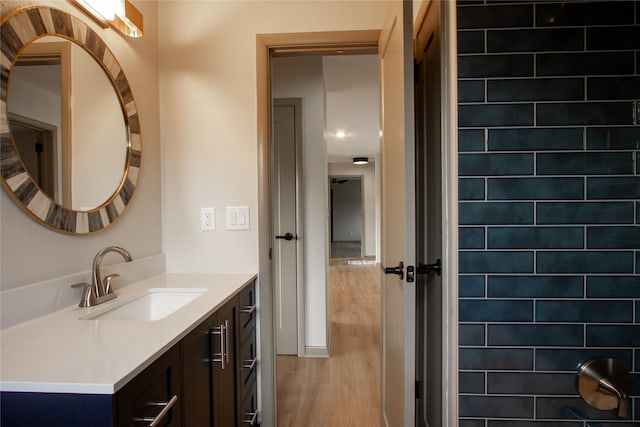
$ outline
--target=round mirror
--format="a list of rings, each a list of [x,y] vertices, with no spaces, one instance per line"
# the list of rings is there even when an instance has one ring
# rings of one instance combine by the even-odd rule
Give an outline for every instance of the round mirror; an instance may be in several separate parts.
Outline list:
[[[20,207],[41,223],[56,230],[68,233],[89,233],[105,228],[120,215],[130,200],[136,183],[140,165],[140,133],[136,108],[128,82],[114,56],[97,34],[79,19],[57,9],[37,7],[20,10],[4,18],[1,24],[3,41],[2,70],[2,141],[2,170],[3,186]]]

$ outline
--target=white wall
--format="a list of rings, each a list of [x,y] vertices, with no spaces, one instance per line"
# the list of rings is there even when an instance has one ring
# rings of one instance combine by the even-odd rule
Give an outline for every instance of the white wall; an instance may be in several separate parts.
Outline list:
[[[258,235],[256,227],[258,146],[257,141],[256,34],[382,28],[386,2],[370,1],[344,1],[336,2],[314,1],[163,1],[159,3],[160,47],[160,98],[162,125],[164,239],[168,271],[258,271]],[[251,231],[224,231],[224,207],[242,205],[251,207]],[[202,206],[215,206],[217,231],[200,232],[199,213]],[[307,322],[310,328],[318,327],[318,334],[310,332],[308,345],[326,345],[324,322]],[[314,244],[307,253],[308,258],[325,261],[326,247],[320,250],[320,244]],[[306,204],[305,209],[313,208],[316,212],[326,212],[326,196]],[[322,156],[314,167],[324,170],[322,185],[326,179],[326,166]],[[322,275],[317,280],[324,283],[326,277]],[[316,306],[315,311],[322,312],[324,307]]]
[[[335,2],[313,1],[160,1],[159,5],[160,27],[160,76],[163,160],[163,207],[165,215],[164,238],[169,270],[174,271],[247,271],[256,271],[258,266],[256,218],[257,196],[256,34],[381,28],[387,4],[376,1],[345,1]],[[250,206],[252,214],[250,231],[232,232],[224,230],[223,208],[237,205]],[[199,231],[199,211],[202,206],[216,207],[217,230],[212,233]]]
[[[130,204],[122,216],[113,224],[101,232],[83,236],[66,235],[52,231],[35,222],[16,206],[4,190],[0,196],[0,290],[15,289],[29,284],[90,270],[92,258],[98,250],[108,245],[118,244],[128,249],[136,259],[162,253],[160,186],[160,133],[158,83],[157,14],[157,3],[149,1],[133,1],[143,13],[145,21],[145,36],[140,39],[125,38],[113,30],[100,28],[69,2],[48,1],[12,0],[2,2],[2,14],[15,8],[34,4],[58,8],[79,17],[96,31],[114,53],[123,68],[132,88],[139,112],[142,132],[142,167],[137,189]],[[105,259],[105,264],[113,261]]]
[[[376,174],[375,162],[371,161],[366,165],[354,165],[351,163],[329,163],[328,168],[328,174],[331,176],[363,176],[363,194],[364,248],[365,256],[376,257],[377,237],[377,205]]]
[[[327,232],[326,221],[328,209],[326,175],[326,150],[324,138],[325,116],[324,88],[322,70],[322,57],[307,57],[275,58],[272,63],[272,97],[277,98],[302,98],[302,186],[301,190],[303,215],[304,219],[302,238],[304,253],[305,324],[305,346],[310,347],[327,347],[326,313],[327,283]]]

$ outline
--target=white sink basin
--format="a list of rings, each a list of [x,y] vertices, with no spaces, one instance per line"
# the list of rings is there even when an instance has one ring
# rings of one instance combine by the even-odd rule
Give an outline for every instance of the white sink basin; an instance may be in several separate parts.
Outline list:
[[[206,289],[196,288],[152,288],[141,294],[100,312],[91,314],[80,319],[85,320],[135,320],[152,321],[161,319],[169,315],[200,296],[206,291]]]

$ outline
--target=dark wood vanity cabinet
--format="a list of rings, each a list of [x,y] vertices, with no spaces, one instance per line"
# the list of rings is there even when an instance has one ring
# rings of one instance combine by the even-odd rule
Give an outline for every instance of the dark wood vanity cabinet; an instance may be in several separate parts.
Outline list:
[[[255,282],[252,282],[240,291],[238,295],[239,314],[238,337],[238,365],[237,370],[238,386],[237,393],[239,426],[256,426],[258,417],[257,398],[257,380],[256,382],[257,362],[256,321],[257,317],[256,292]]]
[[[183,427],[194,427],[198,426],[207,427],[213,426],[212,400],[211,337],[211,332],[215,324],[214,316],[211,316],[181,341],[183,400]]]
[[[116,426],[121,427],[135,427],[152,425],[160,427],[182,427],[181,410],[183,405],[180,380],[181,376],[180,350],[178,344],[173,347],[121,389],[116,395],[115,401],[116,411]]]
[[[236,368],[238,364],[237,355],[237,324],[238,306],[236,297],[216,312],[215,319],[216,325],[213,331],[213,338],[212,343],[214,359],[213,368],[213,401],[214,427],[233,426],[238,426],[237,413],[237,401],[236,397],[237,385]]]
[[[0,392],[0,425],[10,427],[30,427],[44,425],[51,427],[85,426],[98,427],[139,427],[153,425],[159,427],[242,427],[257,425],[257,381],[255,280],[236,293],[218,310],[131,380],[115,394],[30,393]]]
[[[226,427],[256,425],[257,411],[255,373],[257,361],[255,343],[255,281],[248,285],[181,341],[183,400],[183,427]],[[243,399],[250,394],[254,395],[251,405],[247,406]],[[248,336],[254,337],[248,345],[244,339]],[[252,385],[252,392],[245,391]],[[249,384],[250,377],[254,379],[253,383]],[[254,424],[247,423],[253,418]]]

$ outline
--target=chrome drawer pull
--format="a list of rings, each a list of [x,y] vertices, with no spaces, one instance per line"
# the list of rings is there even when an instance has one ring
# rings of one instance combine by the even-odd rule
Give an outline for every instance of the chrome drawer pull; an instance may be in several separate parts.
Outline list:
[[[243,365],[243,369],[245,369],[251,371],[254,367],[257,362],[257,357],[255,357],[251,360],[245,360]]]
[[[250,426],[254,426],[257,419],[258,412],[256,409],[256,411],[252,413],[251,412],[247,412],[243,415],[246,417],[251,417],[250,420],[245,419],[243,422],[243,424],[247,424]]]
[[[133,420],[136,422],[149,422],[148,427],[154,427],[158,426],[163,419],[169,412],[174,404],[178,401],[178,395],[174,395],[168,402],[154,402],[149,405],[152,406],[163,406],[163,408],[156,417],[152,417],[136,418]]]
[[[241,310],[241,312],[247,314],[251,314],[255,312],[256,310],[256,304],[254,304],[250,306],[244,306]]]
[[[213,355],[212,362],[221,362],[221,369],[225,370],[225,366],[229,363],[228,338],[228,322],[229,321],[225,320],[224,324],[213,328],[211,334],[219,336],[220,352]]]

